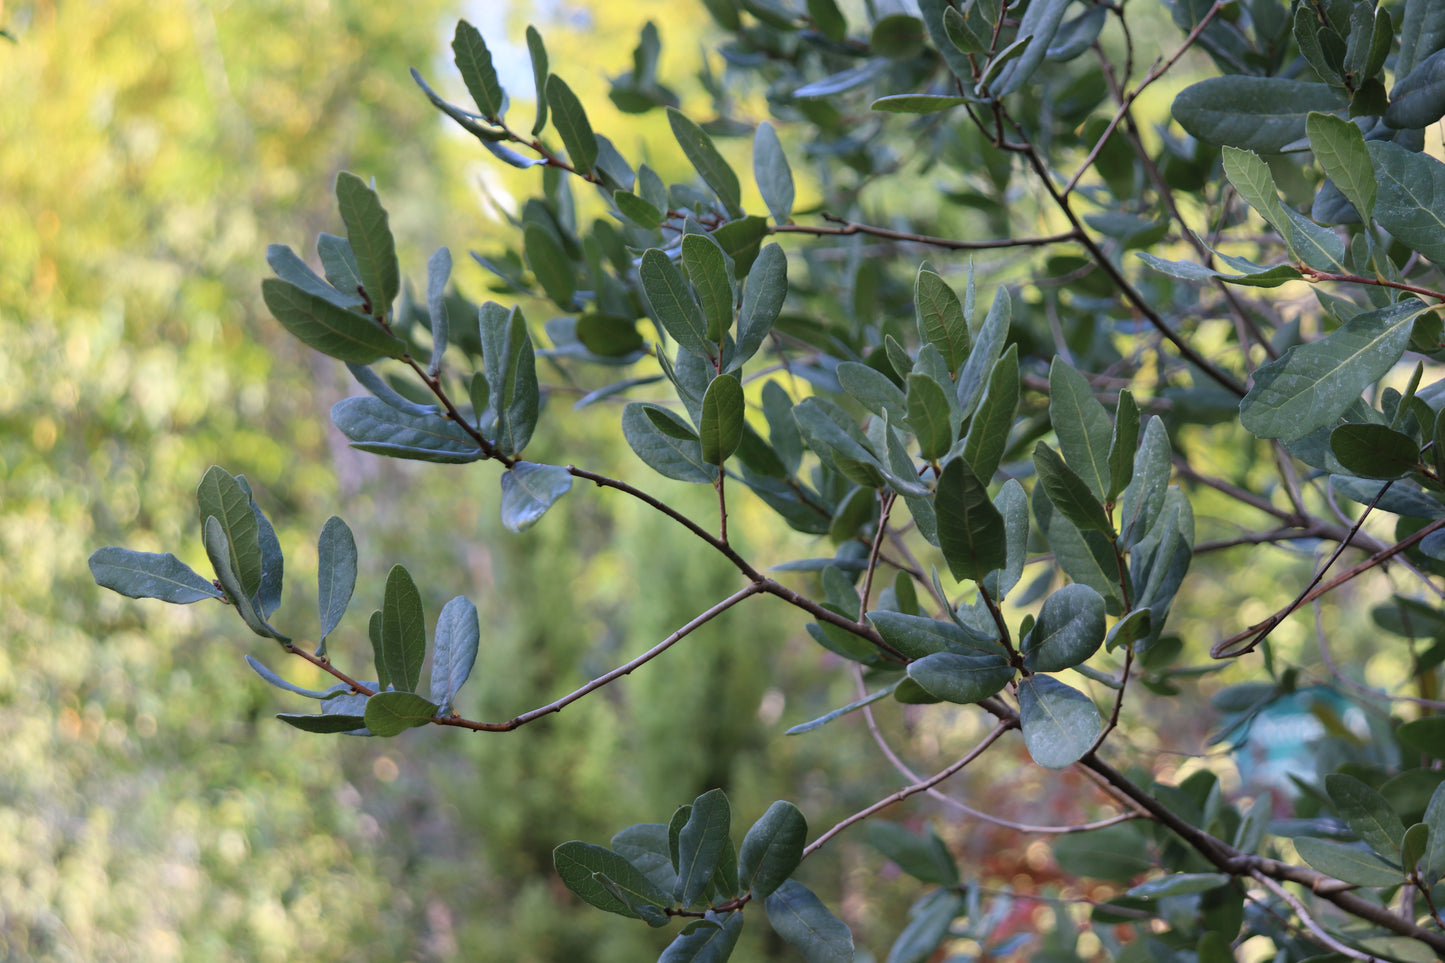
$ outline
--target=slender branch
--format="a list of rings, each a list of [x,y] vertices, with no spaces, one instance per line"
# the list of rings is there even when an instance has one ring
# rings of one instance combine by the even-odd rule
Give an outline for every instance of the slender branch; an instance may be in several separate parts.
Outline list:
[[[327,657],[314,655],[301,648],[289,643],[283,643],[282,647],[289,653],[297,656],[328,673],[341,682],[349,686],[357,693],[368,697],[376,694],[375,690],[347,675],[335,667]]]
[[[1242,397],[1247,393],[1245,387],[1232,376],[1207,360],[1166,322],[1158,312],[1127,279],[1120,270],[1085,230],[1080,219],[1067,198],[1061,195],[1053,182],[1048,166],[1031,142],[1024,141],[1021,152],[1034,170],[1038,180],[1073,227],[1079,242],[1137,312],[1146,318],[1161,336],[1172,344],[1179,354],[1210,378],[1235,395]],[[1023,130],[1014,124],[1018,133],[1023,137]]]
[[[1306,527],[1306,520],[1297,513],[1280,508],[1265,498],[1224,480],[1201,474],[1183,459],[1177,457],[1173,459],[1174,467],[1183,477],[1214,489],[1276,518],[1292,527]]]
[[[546,715],[557,712],[592,692],[630,673],[660,655],[673,645],[700,627],[740,602],[765,590],[760,582],[751,582],[742,589],[703,612],[653,647],[630,661],[594,679],[560,699],[517,716],[503,723],[484,723],[458,718],[439,718],[432,720],[435,724],[472,730],[496,732],[511,731]]]
[[[862,234],[952,250],[987,250],[1020,247],[1035,247],[1080,240],[1080,233],[1077,229],[1053,235],[1032,237],[1009,238],[981,241],[968,241],[904,232],[863,224],[824,213],[822,218],[839,226],[826,227],[791,224],[771,226],[769,233],[794,233],[821,236],[842,236]]]
[[[719,519],[719,539],[721,543],[728,544],[729,539],[727,526],[728,516],[725,494],[725,484],[726,472],[721,469],[715,482],[715,487],[718,497]]]
[[[1301,901],[1288,892],[1283,886],[1257,870],[1252,870],[1249,875],[1289,905],[1317,943],[1334,952],[1350,958],[1371,963],[1381,963],[1380,958],[1355,950],[1332,937],[1311,915]]]
[[[607,487],[629,494],[682,525],[699,538],[708,543],[737,567],[742,574],[754,582],[768,581],[726,542],[712,535],[687,516],[651,495],[625,482],[569,464],[565,469],[574,477],[591,481],[599,487]]]
[[[1000,722],[966,755],[923,781],[914,783],[843,819],[821,835],[804,849],[802,858],[806,858],[826,844],[830,839],[849,827],[911,796],[929,789],[960,771],[977,758],[994,742],[1013,726]]]
[[[860,593],[859,623],[864,625],[868,610],[872,584],[879,559],[882,542],[887,532],[889,519],[897,495],[891,491],[881,491],[880,496],[880,517],[871,547],[862,587]]]
[[[1340,542],[1332,556],[1316,575],[1307,589],[1288,605],[1265,620],[1215,644],[1211,649],[1211,656],[1216,659],[1234,658],[1252,651],[1280,622],[1299,607],[1320,597],[1342,584],[1381,564],[1420,541],[1428,535],[1445,525],[1445,519],[1437,519],[1410,536],[1378,552],[1327,582],[1320,584],[1320,579],[1349,543],[1355,532]],[[1369,513],[1368,507],[1356,525],[1362,524]]]
[[[925,790],[928,795],[970,817],[1007,829],[1020,832],[1045,835],[1064,835],[1085,832],[1138,818],[1143,814],[1130,810],[1096,821],[1079,824],[1046,826],[1011,821],[974,808],[934,787]],[[866,724],[875,743],[893,768],[912,783],[918,783],[922,778],[901,758],[884,737],[871,705],[862,707]],[[859,666],[855,672],[861,696],[867,694]]]
[[[1224,6],[1223,0],[1217,0],[1172,55],[1162,62],[1156,62],[1137,87],[1122,97],[1121,103],[1102,134],[1062,192],[1062,197],[1067,198],[1087,170],[1093,165],[1108,139],[1128,114],[1132,105],[1145,89],[1167,72],[1194,43],[1213,18]],[[1112,79],[1112,71],[1107,72]]]
[[[1307,279],[1313,281],[1330,281],[1371,285],[1392,288],[1445,302],[1445,293],[1435,290],[1380,278],[1375,278],[1349,274],[1341,274],[1319,271],[1306,265],[1295,265]]]

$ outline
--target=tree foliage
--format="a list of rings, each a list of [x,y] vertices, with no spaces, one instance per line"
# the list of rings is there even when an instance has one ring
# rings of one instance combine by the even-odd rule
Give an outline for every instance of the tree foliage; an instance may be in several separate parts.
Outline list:
[[[687,658],[676,645],[735,606],[769,595],[798,610],[831,664],[856,678],[858,698],[792,730],[823,740],[835,719],[862,712],[906,782],[821,832],[788,800],[737,817],[720,785],[597,842],[563,841],[552,853],[558,877],[584,903],[674,934],[659,960],[724,961],[759,915],[808,961],[855,959],[852,929],[807,887],[809,858],[851,826],[927,890],[896,926],[889,960],[924,960],[966,938],[996,956],[1031,938],[1034,958],[1227,959],[1243,940],[1264,937],[1281,958],[1429,959],[1445,950],[1441,691],[1442,430],[1440,229],[1445,165],[1424,150],[1425,130],[1445,115],[1445,10],[1427,1],[1168,5],[1178,42],[1145,71],[1137,37],[1158,11],[1065,1],[920,0],[915,12],[872,6],[861,20],[827,1],[707,0],[725,39],[722,76],[701,64],[714,116],[694,120],[658,76],[660,34],[649,26],[610,95],[623,112],[661,112],[674,147],[691,171],[673,182],[596,128],[537,30],[527,30],[532,89],[507,89],[485,37],[463,20],[451,47],[471,103],[451,103],[417,70],[420,93],[499,163],[539,173],[502,252],[475,253],[500,298],[475,305],[450,285],[451,253],[431,256],[422,299],[405,288],[382,192],[360,171],[335,178],[339,225],[316,242],[320,273],[289,247],[272,245],[262,296],[278,322],[305,345],[345,363],[366,394],[336,404],[331,419],[356,449],[392,458],[485,466],[504,527],[524,534],[566,498],[628,498],[668,523],[677,540],[732,567],[735,583],[711,606],[574,690],[512,717],[472,718],[464,683],[509,670],[491,659],[474,603],[458,595],[432,619],[412,568],[397,563],[370,618],[345,617],[357,574],[358,542],[335,516],[317,541],[318,628],[272,625],[284,583],[280,541],[245,477],[213,466],[200,482],[198,522],[213,581],[169,554],[102,548],[91,559],[96,581],[127,596],[228,604],[252,633],[334,678],[328,689],[304,690],[252,658],[261,677],[316,708],[277,715],[303,731],[389,737],[429,726],[500,736],[588,699],[646,664]],[[1015,738],[1040,769],[1083,772],[1101,793],[1098,818],[1062,826],[1006,826],[1051,837],[1063,872],[1126,884],[1089,912],[1091,945],[1070,926],[1029,938],[1002,925],[1009,906],[939,840],[875,818],[883,809],[935,788]],[[1267,722],[1297,704],[1330,736],[1272,792],[1230,793],[1209,767],[1177,780],[1118,764],[1132,714],[1175,703],[1202,676],[1243,663],[1253,678],[1214,694],[1231,719],[1215,740],[1257,750]],[[1171,631],[1171,611],[1210,589],[1195,557],[1229,550],[1237,560],[1299,542],[1330,546],[1300,590],[1255,621],[1215,612],[1218,639],[1183,638]],[[635,480],[532,456],[567,387],[584,392],[574,408],[609,404],[639,465]],[[1370,577],[1380,581],[1373,618],[1409,669],[1390,691],[1368,690],[1332,661],[1325,607]],[[978,745],[921,777],[893,752],[872,708],[881,700],[990,722]],[[1388,710],[1365,740],[1334,710],[1333,693],[1276,660],[1270,633],[1312,605],[1331,682]],[[810,557],[764,561],[749,554],[730,519],[753,498],[816,546]],[[706,520],[651,493],[644,469],[708,492],[717,507]],[[1184,63],[1207,58],[1214,75],[1185,86],[1157,118],[1143,107]],[[1205,543],[1196,537],[1195,501],[1223,498],[1236,534]],[[635,559],[634,584],[665,592],[670,575]],[[370,661],[336,641],[340,626],[369,641]],[[1244,456],[1217,467],[1207,431]],[[522,314],[519,298],[553,315],[538,329]]]

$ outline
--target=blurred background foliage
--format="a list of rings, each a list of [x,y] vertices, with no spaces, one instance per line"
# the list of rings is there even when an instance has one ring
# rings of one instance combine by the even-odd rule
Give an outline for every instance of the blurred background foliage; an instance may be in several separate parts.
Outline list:
[[[514,735],[414,732],[398,743],[311,737],[272,721],[274,711],[300,711],[250,673],[241,657],[248,650],[304,685],[319,681],[244,638],[220,608],[161,609],[97,590],[84,563],[93,548],[111,543],[201,560],[192,491],[208,464],[247,474],[279,529],[291,566],[279,624],[294,633],[313,623],[314,536],[329,513],[344,515],[364,547],[360,603],[331,646],[342,663],[367,651],[363,618],[394,561],[416,573],[433,615],[452,594],[468,594],[483,612],[483,654],[464,711],[497,720],[547,701],[650,645],[737,586],[731,569],[681,543],[636,503],[580,490],[522,538],[500,531],[491,466],[418,469],[349,452],[324,417],[329,404],[354,391],[340,365],[308,354],[266,318],[258,296],[267,242],[309,251],[317,231],[337,229],[329,187],[341,168],[377,179],[413,279],[433,247],[486,251],[503,209],[536,186],[451,134],[406,76],[410,65],[460,100],[444,43],[458,14],[472,17],[488,37],[519,39],[528,20],[543,28],[553,64],[582,95],[595,126],[674,177],[685,176],[661,115],[624,116],[607,101],[607,77],[625,72],[642,23],[655,21],[665,42],[660,75],[702,119],[710,115],[693,71],[710,23],[700,2],[583,0],[507,5],[359,0],[0,3],[0,187],[0,960],[331,960],[632,961],[657,952],[665,937],[577,907],[551,872],[550,848],[568,837],[600,842],[628,823],[668,819],[649,799],[682,801],[721,785],[745,824],[777,797],[796,800],[817,830],[898,786],[857,719],[811,738],[783,739],[780,731],[852,698],[853,685],[772,601],[734,610],[685,642],[686,653],[649,666],[607,692]],[[882,858],[849,838],[808,863],[806,882],[848,919],[863,946],[887,947],[917,889],[880,873]],[[974,805],[1026,821],[1073,822],[1091,815],[1088,787],[996,755],[957,789]],[[1049,847],[922,803],[893,816],[916,826],[933,816],[963,863],[1004,884],[1048,880]],[[616,410],[596,405],[585,416],[551,420],[535,451],[626,477],[640,468],[615,429]],[[1308,567],[1276,552],[1262,565],[1220,567],[1216,595],[1177,606],[1171,623],[1203,650],[1222,611],[1233,614],[1272,572]],[[905,716],[919,766],[978,736],[971,714],[934,712],[921,722],[892,704],[882,712]],[[761,506],[739,500],[733,522],[751,556],[776,559],[828,553],[777,529]],[[1137,725],[1140,767],[1173,771],[1181,760],[1157,747],[1200,748],[1206,716]],[[751,928],[739,959],[790,958],[762,927]],[[708,510],[697,489],[646,478],[648,487],[684,509]],[[1024,902],[1008,925],[1029,929],[1068,909]],[[1286,623],[1274,637],[1285,661],[1303,660],[1304,631]],[[458,284],[475,300],[487,298],[487,275],[459,259]],[[700,703],[723,708],[689,730],[672,722]],[[648,572],[666,570],[686,591],[655,592]],[[499,67],[526,71],[525,52],[500,46]],[[1218,449],[1220,475],[1248,471],[1229,450]],[[572,403],[563,384],[549,403]]]

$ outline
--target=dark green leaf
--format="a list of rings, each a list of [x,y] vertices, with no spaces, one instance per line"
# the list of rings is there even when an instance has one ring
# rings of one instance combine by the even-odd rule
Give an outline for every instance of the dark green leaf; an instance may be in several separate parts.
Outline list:
[[[526,31],[526,39],[533,71],[536,102],[536,117],[531,131],[534,136],[539,135],[546,126],[548,111],[546,92],[546,83],[549,73],[549,65],[547,53],[541,35],[533,26],[529,25]]]
[[[1438,264],[1445,263],[1445,164],[1425,154],[1412,152],[1394,142],[1374,141],[1367,145],[1378,181],[1378,196],[1375,211],[1376,221],[1397,239]]]
[[[744,924],[744,914],[739,911],[720,915],[709,913],[705,920],[697,920],[685,927],[658,959],[656,963],[722,963],[730,957]]]
[[[1366,424],[1345,424],[1337,427],[1330,433],[1330,446],[1340,464],[1351,473],[1368,478],[1401,478],[1415,471],[1422,464],[1419,444],[1410,436],[1384,425]]]
[[[628,191],[619,190],[614,193],[613,200],[619,211],[630,220],[642,227],[651,230],[660,226],[664,219],[666,213],[641,197]]]
[[[1007,446],[1019,405],[1020,387],[1017,345],[1011,345],[993,366],[986,389],[979,401],[965,436],[963,454],[980,479],[991,479],[997,470]],[[975,355],[981,349],[975,346]]]
[[[1329,177],[1366,221],[1373,217],[1377,188],[1371,157],[1359,128],[1353,123],[1333,115],[1313,113],[1307,116],[1307,130],[1312,150]]]
[[[788,880],[767,896],[765,907],[769,922],[777,934],[799,951],[807,963],[851,963],[854,959],[854,942],[849,928],[834,916],[810,890],[793,880]]]
[[[1148,900],[1206,892],[1227,885],[1232,877],[1222,873],[1177,873],[1149,880],[1137,885],[1126,891],[1123,895],[1130,898]]]
[[[1140,410],[1129,389],[1123,389],[1120,393],[1115,415],[1114,426],[1109,455],[1110,481],[1105,496],[1110,501],[1116,500],[1132,480],[1140,429]]]
[[[1445,715],[1418,719],[1402,724],[1395,732],[1402,743],[1416,750],[1436,758],[1445,759]]]
[[[1407,830],[1402,838],[1401,846],[1402,854],[1401,859],[1402,867],[1408,872],[1414,872],[1419,866],[1425,855],[1429,844],[1430,831],[1427,825],[1423,823],[1416,823]]]
[[[302,731],[321,734],[349,733],[361,730],[361,734],[366,734],[364,716],[345,714],[286,714],[276,714],[276,718]]]
[[[753,160],[754,176],[764,201],[777,224],[781,225],[790,222],[794,198],[794,182],[787,159],[776,133],[770,123],[764,122],[757,127],[753,144]]]
[[[1175,98],[1172,108],[1173,116],[1187,132],[1210,144],[1227,145],[1263,153],[1279,153],[1285,146],[1306,136],[1306,121],[1310,112],[1336,113],[1349,105],[1345,92],[1330,85],[1271,77],[1230,76],[1206,79],[1188,87]]]
[[[1122,598],[1118,581],[1119,573],[1114,548],[1103,534],[1095,531],[1081,531],[1055,508],[1044,492],[1041,485],[1036,485],[1031,496],[1031,509],[1038,527],[1045,537],[1060,567],[1073,581],[1088,585],[1104,596],[1112,612],[1122,611]]]
[[[968,99],[963,97],[938,95],[891,95],[874,100],[870,108],[877,111],[913,114],[927,114],[944,110],[967,103]]]
[[[203,527],[203,542],[218,582],[227,598],[245,624],[257,635],[278,640],[284,643],[289,642],[288,638],[278,633],[267,624],[257,611],[250,595],[246,594],[232,566],[232,553],[224,530],[219,520],[214,516],[208,516]]]
[[[1032,629],[1022,644],[1026,667],[1032,672],[1057,672],[1083,664],[1098,650],[1105,637],[1105,603],[1101,596],[1086,585],[1072,584],[1064,587],[1047,598]]]
[[[1192,560],[1194,533],[1193,513],[1189,500],[1177,489],[1168,489],[1156,522],[1146,535],[1134,548],[1130,556],[1130,575],[1134,588],[1134,601],[1137,606],[1151,608],[1162,613],[1168,609]]]
[[[600,148],[583,106],[573,91],[560,77],[553,74],[546,79],[546,95],[551,111],[553,125],[562,140],[573,167],[582,175],[592,174]]]
[[[1404,881],[1403,870],[1361,847],[1351,846],[1310,837],[1297,837],[1293,842],[1301,858],[1310,866],[1320,872],[1345,882],[1361,886],[1396,886]]]
[[[1036,674],[1020,680],[1018,690],[1022,731],[1026,746],[1034,761],[1045,768],[1058,769],[1068,766],[1087,753],[1102,730],[1103,721],[1095,704],[1083,693],[1048,676]]]
[[[1091,385],[1083,375],[1056,356],[1051,366],[1049,409],[1050,417],[1065,463],[1081,477],[1096,497],[1102,499],[1113,481],[1109,457],[1114,425],[1104,406],[1095,398]]]
[[[1103,879],[1123,883],[1155,868],[1147,841],[1132,822],[1060,837],[1053,845],[1054,856],[1065,871],[1084,878]]]
[[[782,308],[788,289],[786,255],[778,244],[772,243],[762,249],[746,281],[739,316],[738,334],[733,366],[740,366],[755,354],[771,331]]]
[[[734,281],[729,260],[715,240],[707,234],[688,234],[681,241],[681,259],[690,283],[697,295],[707,323],[706,340],[719,343],[732,325],[734,309],[733,287]]]
[[[567,888],[587,903],[602,910],[630,918],[642,918],[635,910],[595,878],[600,874],[611,880],[625,893],[643,902],[659,907],[671,907],[674,901],[625,858],[609,849],[579,841],[570,841],[557,846],[553,852],[554,866]]]
[[[387,315],[400,289],[399,270],[388,216],[375,192],[359,177],[344,170],[337,175],[335,191],[341,216],[346,226],[348,243],[355,259],[361,284],[370,300],[373,315]],[[362,363],[366,362],[351,358],[342,358]]]
[[[357,364],[369,364],[385,357],[400,358],[406,351],[406,344],[384,330],[372,319],[341,307],[331,301],[309,293],[287,282],[276,279],[267,279],[262,282],[263,299],[274,317],[296,338],[315,350],[340,360]]]
[[[439,615],[435,632],[430,692],[431,700],[444,709],[452,707],[456,695],[471,673],[478,652],[480,636],[478,615],[475,605],[463,596],[456,596],[445,604]]]
[[[922,458],[930,462],[943,456],[952,444],[958,426],[951,407],[951,400],[945,389],[929,376],[911,372],[907,377],[907,391],[906,400],[908,425],[917,438]]]
[[[755,215],[749,215],[724,224],[712,232],[713,237],[733,260],[735,276],[743,279],[748,275],[759,252],[762,239],[768,235],[767,218]]]
[[[686,822],[679,832],[678,880],[673,894],[682,906],[691,906],[704,894],[726,846],[730,843],[730,809],[726,795],[718,788],[696,797]]]
[[[1049,499],[1062,514],[1082,530],[1092,529],[1110,535],[1113,531],[1108,514],[1099,499],[1082,478],[1064,463],[1063,459],[1042,441],[1038,441],[1034,450],[1033,459],[1040,483]]]
[[[756,899],[767,897],[786,881],[800,862],[807,835],[806,819],[794,804],[780,800],[774,802],[747,832],[739,854],[739,885]]]
[[[716,349],[708,340],[708,323],[703,311],[681,271],[664,252],[657,249],[648,249],[642,256],[639,273],[652,316],[682,348],[701,358],[710,359],[716,355]]]
[[[949,374],[954,375],[965,362],[969,354],[970,338],[967,321],[964,316],[962,306],[956,294],[943,278],[932,271],[920,270],[915,281],[915,307],[920,337],[937,348],[945,360]]]
[[[705,462],[720,466],[735,452],[742,441],[745,411],[745,400],[740,381],[729,375],[722,375],[713,379],[704,395],[699,433],[702,457]]]
[[[1400,49],[1396,66],[1397,76],[1406,76],[1429,55],[1445,47],[1445,10],[1430,0],[1406,0],[1400,33]]]
[[[1423,820],[1429,831],[1429,840],[1423,859],[1423,870],[1426,880],[1432,885],[1445,876],[1445,783],[1442,783],[1433,793],[1426,809]],[[1438,740],[1436,746],[1445,745],[1445,740]]]
[[[131,598],[152,598],[175,604],[189,604],[206,598],[221,599],[225,595],[171,553],[146,553],[115,547],[97,549],[89,558],[89,566],[96,584]]]
[[[631,826],[614,835],[611,841],[611,849],[628,861],[664,893],[671,891],[676,881],[676,874],[670,855],[668,826],[660,823],[650,823]]]
[[[226,539],[229,550],[229,565],[247,599],[253,599],[261,585],[263,564],[259,538],[259,528],[248,491],[230,474],[214,464],[207,471],[197,489],[200,519],[204,522],[209,516],[216,518]]]
[[[1106,636],[1106,647],[1110,652],[1121,646],[1129,646],[1152,635],[1152,611],[1147,608],[1135,608],[1126,616],[1114,624],[1109,630]]]
[[[807,11],[817,30],[830,40],[836,42],[844,40],[847,32],[847,22],[834,0],[807,0]]]
[[[414,415],[403,412],[374,397],[346,398],[332,407],[331,416],[335,425],[358,449],[392,457],[446,463],[465,463],[479,460],[483,455],[476,442],[461,426],[439,414]]]
[[[919,881],[945,887],[958,886],[960,879],[958,867],[947,847],[931,827],[926,835],[917,834],[894,822],[876,818],[868,821],[864,830],[866,841],[906,873]]]
[[[343,520],[336,516],[331,516],[324,525],[318,540],[318,604],[320,623],[319,639],[325,640],[339,623],[351,600],[357,575],[357,550],[352,532]]]
[[[436,716],[439,707],[426,699],[411,692],[391,691],[378,693],[367,700],[364,718],[366,727],[375,735],[381,737],[392,737],[408,729],[428,724]]]
[[[867,617],[887,643],[909,659],[919,659],[931,654],[948,651],[973,655],[1003,655],[1003,650],[995,637],[986,637],[972,634],[954,622],[875,609],[867,613]]]
[[[674,136],[692,165],[722,202],[730,217],[739,218],[743,216],[740,185],[736,175],[716,148],[708,134],[694,122],[673,107],[667,107],[667,114]]]
[[[426,648],[426,628],[420,593],[408,571],[400,564],[391,569],[386,582],[383,601],[381,627],[382,656],[385,667],[385,674],[391,685],[404,692],[414,692],[419,681]]]
[[[573,478],[564,467],[523,461],[518,461],[502,477],[501,519],[505,527],[514,532],[522,532],[534,525],[553,504],[570,490]]]
[[[456,65],[470,93],[484,118],[494,123],[500,123],[505,106],[506,99],[492,62],[492,57],[479,31],[466,20],[460,20],[456,26],[452,46]]]
[[[573,265],[553,232],[540,224],[534,222],[526,225],[524,233],[524,249],[527,263],[548,298],[565,311],[572,309],[576,285],[576,277]]]
[[[890,949],[887,963],[927,963],[937,952],[947,937],[954,920],[965,911],[966,903],[963,894],[946,890],[935,890],[918,899],[909,910],[910,919]]]
[[[1407,74],[1399,77],[1391,91],[1389,107],[1385,113],[1385,120],[1391,127],[1405,129],[1429,127],[1445,115],[1445,50],[1437,50],[1424,59]]]
[[[1124,548],[1136,544],[1149,533],[1163,505],[1171,471],[1171,448],[1166,430],[1160,418],[1151,416],[1146,423],[1141,444],[1134,462],[1133,478],[1124,491],[1120,503],[1119,521],[1120,543]]]
[[[953,652],[938,652],[913,661],[907,667],[907,676],[936,698],[953,703],[972,704],[996,694],[1013,679],[1016,672],[1002,653],[995,655],[964,655]]]
[[[1428,309],[1412,298],[1353,318],[1322,339],[1292,348],[1283,356],[1256,369],[1254,384],[1240,406],[1241,423],[1258,437],[1292,441],[1334,422],[1360,395],[1366,387],[1376,382],[1398,361],[1407,346],[1414,319]]]
[[[987,489],[963,459],[955,458],[944,467],[937,484],[934,506],[937,518],[939,545],[955,579],[979,581],[992,571],[1003,567],[1007,561],[1006,533],[1002,517],[989,500]]]
[[[634,321],[595,313],[586,313],[577,318],[575,333],[578,341],[592,353],[602,358],[630,360],[630,356],[643,349],[645,342]],[[584,407],[611,395],[609,389],[596,389],[574,404],[574,408]],[[636,385],[661,380],[661,376],[648,376],[647,378],[625,379],[616,390],[624,390]],[[609,394],[598,394],[597,391],[609,391]]]
[[[486,302],[479,312],[484,368],[491,407],[495,413],[495,443],[504,454],[513,455],[522,451],[530,440],[537,421],[540,403],[540,391],[536,374],[535,353],[525,319],[517,307],[508,311],[494,302]]]

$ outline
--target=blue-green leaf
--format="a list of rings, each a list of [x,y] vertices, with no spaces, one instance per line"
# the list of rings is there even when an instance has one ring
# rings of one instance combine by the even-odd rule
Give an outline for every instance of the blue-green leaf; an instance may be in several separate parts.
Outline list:
[[[115,547],[105,547],[95,551],[89,558],[89,566],[96,584],[131,598],[152,598],[175,604],[188,604],[204,599],[223,599],[224,594],[171,553],[146,553]]]
[[[570,490],[573,478],[564,467],[523,461],[518,461],[502,477],[501,519],[505,527],[514,532],[522,532],[534,525],[553,504]]]
[[[739,218],[743,216],[740,185],[736,175],[714,145],[710,136],[699,126],[675,108],[667,107],[667,114],[674,136],[693,166],[723,204],[731,218]]]
[[[248,491],[230,474],[218,466],[212,465],[207,471],[197,489],[200,519],[204,522],[208,517],[216,517],[226,538],[229,550],[230,571],[236,576],[247,600],[254,597],[261,584],[263,564],[259,540],[259,528]]]
[[[488,302],[480,309],[480,332],[486,381],[489,387],[490,406],[495,413],[495,442],[504,454],[512,455],[521,452],[529,442],[537,421],[540,404],[540,391],[536,374],[535,353],[525,319],[517,307],[508,311],[494,302]]]
[[[1290,442],[1334,422],[1368,386],[1376,382],[1398,361],[1407,346],[1414,320],[1428,310],[1418,300],[1410,299],[1353,318],[1321,340],[1293,347],[1283,356],[1256,369],[1254,384],[1240,405],[1241,423],[1256,436]]]
[[[476,442],[461,426],[439,414],[416,415],[402,412],[374,397],[345,398],[332,407],[331,416],[336,427],[360,450],[397,458],[459,464],[479,460],[483,455]]]
[[[1035,674],[1020,680],[1018,688],[1022,731],[1026,746],[1034,761],[1045,768],[1058,769],[1068,766],[1087,753],[1102,730],[1103,720],[1093,701],[1077,690],[1045,675]]]
[[[670,411],[651,404],[634,402],[627,405],[621,418],[624,436],[629,445],[642,461],[666,477],[692,483],[711,483],[716,476],[717,467],[703,460],[700,442],[695,433],[682,419]]]
[[[1347,883],[1369,887],[1396,886],[1404,882],[1405,876],[1403,870],[1361,847],[1351,846],[1312,837],[1299,837],[1292,840],[1300,857],[1310,866],[1318,871]]]
[[[542,37],[535,27],[529,24],[525,33],[534,77],[536,104],[536,117],[531,131],[534,136],[539,135],[545,128],[548,116],[548,107],[546,93],[546,83],[549,73],[549,61]]]
[[[1187,132],[1205,142],[1267,153],[1277,153],[1306,135],[1307,116],[1312,112],[1335,113],[1348,107],[1348,96],[1345,91],[1324,83],[1313,83],[1274,77],[1228,76],[1210,78],[1191,85],[1176,97],[1172,106],[1173,116]]]
[[[480,636],[478,615],[475,605],[462,595],[448,601],[439,614],[435,634],[430,690],[430,699],[443,709],[451,708],[458,691],[470,675],[478,653]]]
[[[1051,364],[1049,410],[1051,423],[1058,438],[1064,462],[1082,478],[1095,496],[1102,499],[1112,480],[1109,456],[1113,432],[1112,421],[1103,405],[1095,398],[1092,387],[1084,376],[1057,356]]]
[[[957,295],[944,279],[934,272],[920,269],[915,282],[915,308],[920,336],[927,343],[934,345],[942,355],[950,375],[955,375],[968,358],[970,342],[969,328]]]
[[[436,250],[428,261],[427,306],[432,335],[432,355],[428,368],[429,375],[436,376],[440,370],[442,358],[450,340],[448,311],[445,298],[445,291],[452,267],[452,259],[448,249],[443,247]]]
[[[1040,483],[1049,499],[1062,514],[1081,529],[1098,531],[1108,535],[1113,534],[1109,516],[1099,498],[1082,478],[1068,466],[1058,454],[1043,441],[1038,441],[1033,454],[1033,460]]]
[[[780,800],[774,802],[747,832],[739,853],[739,885],[755,899],[765,898],[785,882],[800,863],[807,835],[807,821],[793,803]]]
[[[695,920],[687,925],[658,958],[657,963],[721,963],[728,960],[736,944],[744,924],[744,913],[732,912],[720,915],[709,911],[705,919]]]
[[[1335,810],[1357,836],[1377,853],[1389,859],[1397,859],[1401,854],[1401,844],[1406,828],[1400,816],[1381,793],[1355,777],[1342,773],[1330,773],[1325,778],[1325,786]]]
[[[1307,130],[1312,150],[1329,177],[1367,222],[1373,217],[1378,187],[1369,151],[1359,127],[1344,119],[1329,114],[1313,113],[1307,116]]]
[[[681,271],[663,251],[654,248],[645,251],[640,262],[639,273],[652,316],[683,349],[701,358],[710,359],[715,356],[716,348],[709,343],[707,318]]]
[[[331,516],[324,525],[318,540],[318,605],[320,624],[319,638],[324,641],[339,623],[351,600],[357,575],[357,549],[353,534],[344,521],[336,516]]]
[[[854,959],[854,943],[850,929],[834,916],[810,890],[793,880],[788,880],[766,898],[765,907],[770,924],[781,937],[800,952],[807,963],[851,963]]]
[[[1413,152],[1393,142],[1374,141],[1367,144],[1378,182],[1378,195],[1374,215],[1379,224],[1397,239],[1437,264],[1445,264],[1445,164],[1426,154]]]
[[[907,675],[931,695],[945,701],[961,704],[972,704],[996,694],[1015,677],[1016,671],[1001,652],[993,655],[965,655],[954,652],[938,652],[913,661],[907,666]]]
[[[764,122],[758,126],[753,143],[753,158],[754,176],[764,201],[777,224],[782,225],[790,221],[794,198],[794,182],[788,162],[776,133],[770,123]]]
[[[576,274],[573,265],[553,231],[534,221],[525,226],[523,248],[527,263],[548,298],[565,311],[573,310],[573,298],[576,291]]]
[[[716,241],[708,234],[687,234],[681,241],[681,259],[691,285],[696,293],[707,322],[706,339],[711,342],[720,342],[732,325],[734,309],[733,285],[734,281],[730,260]]]
[[[1032,629],[1022,643],[1026,667],[1032,672],[1057,672],[1083,664],[1098,650],[1105,638],[1105,601],[1098,593],[1086,585],[1070,584],[1046,598]]]

